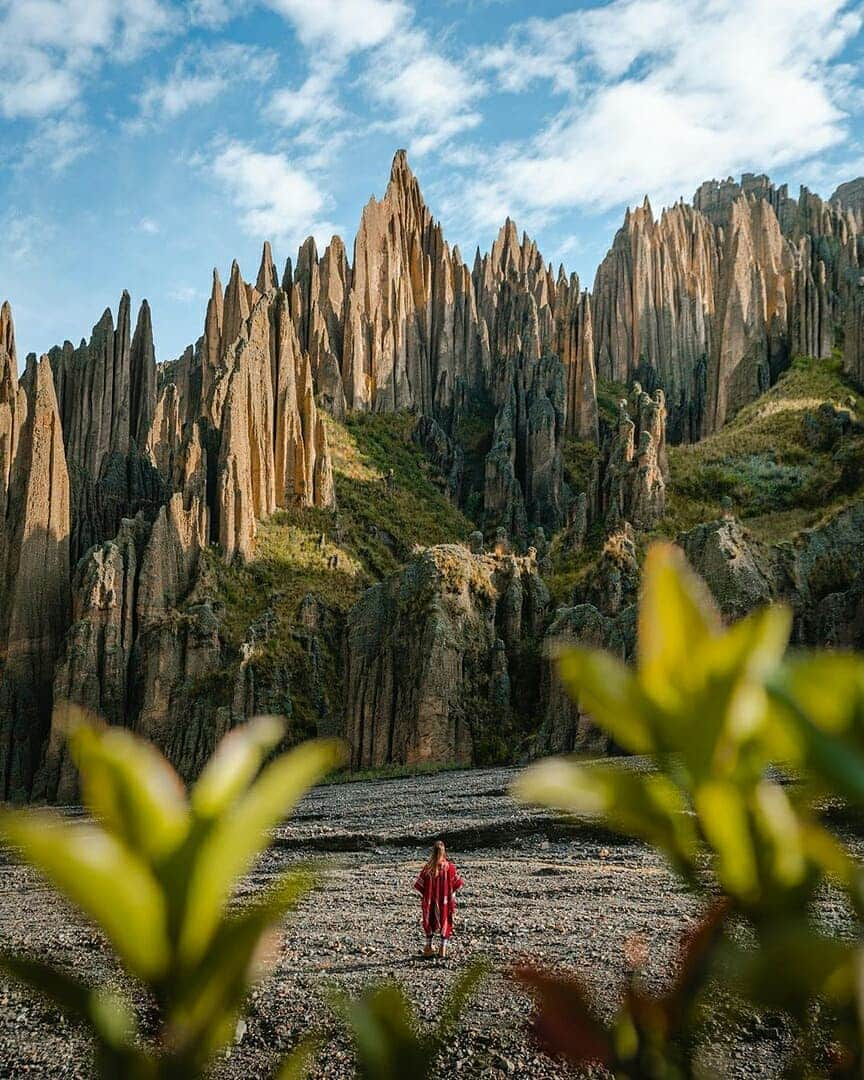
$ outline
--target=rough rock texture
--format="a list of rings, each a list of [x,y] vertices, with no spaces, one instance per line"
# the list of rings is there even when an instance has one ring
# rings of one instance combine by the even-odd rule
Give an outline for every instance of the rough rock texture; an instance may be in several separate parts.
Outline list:
[[[77,350],[69,341],[49,352],[56,385],[64,443],[72,489],[72,564],[91,546],[115,535],[123,517],[142,511],[152,519],[167,495],[164,483],[144,453],[155,409],[157,377],[150,310],[146,300],[142,302],[134,333],[130,336],[130,296],[125,290],[119,303],[116,327],[109,308],[93,329],[89,343],[82,340]]]
[[[422,551],[401,573],[369,589],[348,615],[345,658],[346,730],[354,767],[383,765],[392,762],[449,761],[472,762],[475,742],[484,735],[482,718],[490,714],[489,723],[502,723],[512,705],[509,666],[524,640],[539,636],[549,597],[532,561],[511,556],[473,555],[460,545],[443,545]]]
[[[791,605],[795,616],[793,638],[798,644],[864,648],[864,593],[860,570],[864,556],[864,504],[858,503],[839,512],[822,525],[802,531],[795,539],[768,546],[757,543],[733,518],[704,524],[679,537],[679,542],[711,589],[725,615],[736,618],[767,600],[781,600]]]
[[[663,516],[668,468],[666,457],[666,416],[665,397],[662,390],[657,390],[652,398],[637,381],[632,387],[628,398],[620,401],[617,429],[606,447],[600,483],[594,499],[594,516],[603,522],[605,531],[614,531],[627,522],[639,529],[649,529]]]
[[[775,188],[767,177],[745,174],[741,181],[705,182],[696,193],[692,207],[679,202],[655,220],[649,204],[628,212],[611,249],[597,271],[592,298],[597,377],[625,382],[637,376],[649,390],[661,385],[667,393],[671,441],[692,440],[716,430],[728,416],[774,381],[793,354],[829,356],[834,345],[851,285],[864,261],[861,215],[826,202],[802,187],[798,200],[789,197],[787,187]]]
[[[864,386],[864,278],[861,278],[851,292],[847,310],[844,338],[843,365],[844,371],[858,383]]]
[[[30,358],[20,385],[15,418],[15,448],[2,527],[4,564],[0,571],[0,798],[27,798],[49,724],[54,663],[69,620],[69,587],[70,495],[57,399],[49,360]],[[14,356],[9,322],[4,329],[7,354]]]
[[[154,651],[164,658],[166,638],[177,643],[184,660],[195,619],[176,617],[176,609],[185,598],[196,576],[199,558],[207,537],[206,511],[197,498],[184,508],[182,493],[177,493],[161,508],[152,526],[142,516],[124,520],[115,538],[91,549],[75,570],[72,593],[74,599],[73,620],[54,682],[53,699],[60,725],[52,728],[44,767],[37,783],[37,793],[64,802],[75,798],[76,780],[62,735],[63,708],[68,702],[82,707],[114,724],[130,726],[164,744],[164,730],[148,723],[161,696],[179,691],[184,679],[194,677],[197,669],[183,664],[183,677],[168,678],[164,670],[153,671]],[[218,636],[213,631],[207,641],[213,646],[202,660],[198,675],[207,672],[206,664],[219,660]],[[184,729],[189,721],[174,717]],[[152,649],[155,640],[162,648]]]
[[[830,197],[830,202],[852,211],[858,216],[859,220],[864,219],[864,177],[859,177],[853,180],[840,184]]]
[[[257,280],[262,290],[245,283],[235,261],[225,293],[215,270],[203,337],[163,372],[148,441],[150,457],[174,489],[205,498],[209,512],[211,539],[221,545],[225,559],[249,558],[253,552],[257,521],[281,507],[308,506],[333,507],[335,498],[326,429],[317,409],[310,355],[301,349],[290,309],[290,296],[277,285],[269,244],[265,246]]]

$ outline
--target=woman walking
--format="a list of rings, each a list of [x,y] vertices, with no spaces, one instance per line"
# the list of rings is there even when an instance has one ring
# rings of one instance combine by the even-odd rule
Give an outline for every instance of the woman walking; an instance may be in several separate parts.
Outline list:
[[[422,896],[422,921],[427,943],[422,955],[426,958],[434,956],[433,939],[436,934],[440,935],[441,941],[438,956],[446,958],[447,946],[453,930],[453,916],[455,909],[455,893],[463,884],[454,864],[448,860],[444,843],[440,839],[434,844],[430,858],[421,871],[414,883],[414,887]]]

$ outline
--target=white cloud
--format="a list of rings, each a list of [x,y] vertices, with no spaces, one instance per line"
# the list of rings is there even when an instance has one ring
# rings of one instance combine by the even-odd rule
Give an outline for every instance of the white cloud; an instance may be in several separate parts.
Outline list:
[[[143,217],[138,223],[137,230],[147,235],[155,235],[159,234],[161,230],[159,224],[151,218]]]
[[[231,141],[217,149],[212,165],[214,175],[222,182],[241,214],[241,222],[246,232],[253,236],[263,238],[296,240],[309,233],[326,234],[329,226],[319,221],[328,201],[321,189],[304,170],[291,162],[284,154],[261,152],[239,141]]]
[[[554,118],[528,142],[499,147],[485,170],[458,197],[473,208],[476,221],[491,225],[508,212],[524,215],[534,225],[570,206],[604,208],[640,199],[644,192],[661,201],[689,195],[702,179],[752,168],[770,169],[808,160],[843,141],[847,129],[833,69],[844,46],[860,29],[862,19],[841,0],[752,0],[744,6],[737,0],[618,0],[603,7],[550,20],[535,20],[513,31],[503,47],[522,61],[522,69],[509,72],[500,52],[491,51],[485,65],[506,89],[517,89],[545,76],[558,90],[572,89],[571,98]],[[548,55],[554,56],[544,76],[543,63]]]
[[[203,294],[199,288],[193,286],[181,284],[173,287],[168,291],[169,298],[177,302],[184,304],[191,304],[203,298]]]
[[[176,16],[172,9],[160,0],[127,0],[122,5],[110,0],[6,0],[0,3],[0,113],[7,118],[36,118],[56,114],[74,103],[81,94],[83,84],[109,55],[115,60],[127,61],[135,58],[174,28]]]
[[[338,101],[336,85],[343,68],[328,61],[314,61],[308,76],[299,87],[285,87],[276,92],[271,99],[267,110],[271,118],[284,127],[305,130],[318,128],[323,125],[335,123],[346,116]]]
[[[55,226],[40,216],[10,210],[0,218],[0,231],[4,238],[4,257],[13,262],[22,262],[29,259],[32,254],[44,260],[46,250],[52,242],[56,231]]]
[[[174,119],[192,108],[211,102],[227,88],[240,82],[266,82],[271,77],[276,64],[276,55],[268,50],[237,44],[225,44],[218,46],[185,53],[178,58],[171,73],[166,78],[150,81],[137,99],[143,119]]]
[[[363,80],[364,86],[371,100],[389,110],[392,119],[379,122],[379,126],[394,133],[400,142],[408,142],[411,154],[421,156],[439,147],[454,136],[478,126],[483,118],[472,106],[485,91],[482,83],[470,76],[467,69],[437,51],[424,31],[410,30],[399,35],[397,40],[378,50],[373,56]]]
[[[292,23],[302,43],[307,47],[326,47],[330,57],[343,56],[379,45],[394,34],[409,17],[409,8],[400,0],[267,0],[268,5]]]

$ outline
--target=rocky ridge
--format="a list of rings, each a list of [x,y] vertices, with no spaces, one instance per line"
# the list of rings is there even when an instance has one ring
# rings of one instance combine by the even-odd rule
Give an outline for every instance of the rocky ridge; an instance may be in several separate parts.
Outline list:
[[[146,733],[191,777],[220,733],[257,708],[290,709],[294,662],[344,674],[345,698],[330,720],[349,737],[356,766],[431,759],[500,760],[533,738],[535,750],[592,744],[591,725],[557,688],[547,655],[558,639],[589,640],[630,656],[641,537],[668,519],[671,477],[666,446],[711,437],[777,381],[796,353],[828,358],[845,328],[844,365],[848,378],[862,380],[861,217],[854,183],[825,202],[802,187],[798,200],[757,175],[701,186],[691,207],[681,202],[655,218],[649,203],[628,212],[590,291],[545,259],[508,218],[487,255],[476,254],[470,269],[434,219],[400,150],[384,196],[365,205],[351,260],[338,237],[320,255],[310,239],[280,275],[267,244],[253,285],[234,263],[225,289],[215,271],[202,336],[174,362],[156,365],[150,308],[142,303],[133,332],[129,294],[95,324],[91,339],[30,358],[19,384],[11,310],[0,309],[0,559],[4,571],[0,612],[0,774],[4,796],[71,798],[75,791],[57,727],[48,739],[51,707],[70,700]],[[730,615],[768,596],[792,599],[800,639],[858,641],[858,596],[848,571],[854,506],[793,547],[756,547],[724,517],[681,536],[681,544],[735,599]],[[469,544],[412,552],[381,524],[356,516],[359,498],[376,501],[375,486],[357,479],[340,508],[331,442],[354,417],[407,416],[442,494],[463,508],[481,531]],[[329,572],[382,577],[370,544],[404,567],[361,597],[346,618],[310,591],[291,618],[294,660],[270,656],[264,678],[257,663],[275,632],[271,605],[256,614],[241,642],[229,643],[224,626],[238,600],[220,590],[238,564],[257,565],[260,523],[285,519],[319,535]],[[554,613],[543,583],[561,546],[595,560],[591,577]],[[837,464],[847,485],[857,483],[853,456]],[[826,402],[828,428],[854,429]],[[384,491],[401,482],[390,466],[379,464]],[[213,552],[227,569],[214,577]]]

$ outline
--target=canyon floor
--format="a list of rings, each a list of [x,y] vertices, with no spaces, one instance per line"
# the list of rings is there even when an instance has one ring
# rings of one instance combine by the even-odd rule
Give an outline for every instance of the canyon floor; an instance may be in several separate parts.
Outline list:
[[[352,1077],[351,1053],[327,1003],[334,987],[354,993],[376,980],[399,980],[424,1018],[432,1020],[454,975],[475,956],[487,956],[496,970],[478,992],[441,1065],[464,1077],[561,1077],[573,1075],[564,1065],[542,1055],[525,1031],[531,1003],[502,972],[523,957],[576,970],[596,991],[602,1008],[609,1010],[628,967],[623,944],[637,934],[647,945],[646,981],[659,990],[673,973],[679,937],[698,916],[699,906],[651,850],[584,825],[565,826],[543,812],[519,806],[507,795],[516,770],[494,769],[328,786],[314,790],[276,836],[271,850],[244,883],[243,892],[256,891],[292,863],[316,861],[321,869],[321,884],[287,925],[275,970],[256,991],[232,1051],[218,1064],[218,1077],[271,1077],[279,1058],[310,1028],[322,1028],[331,1036],[315,1067],[316,1078]],[[5,862],[0,865],[0,948],[32,952],[70,966],[95,981],[124,984],[101,937],[79,919],[26,869]],[[52,1009],[12,985],[0,981],[0,1077],[89,1077],[90,1061],[86,1038]],[[451,958],[422,961],[418,901],[410,886],[431,842],[443,835],[464,879]],[[708,1074],[732,1077],[779,1077],[789,1037],[781,1017],[753,1017],[733,1030],[725,1026],[720,1012],[704,1056]],[[826,894],[819,917],[842,934],[847,923],[841,899]]]

